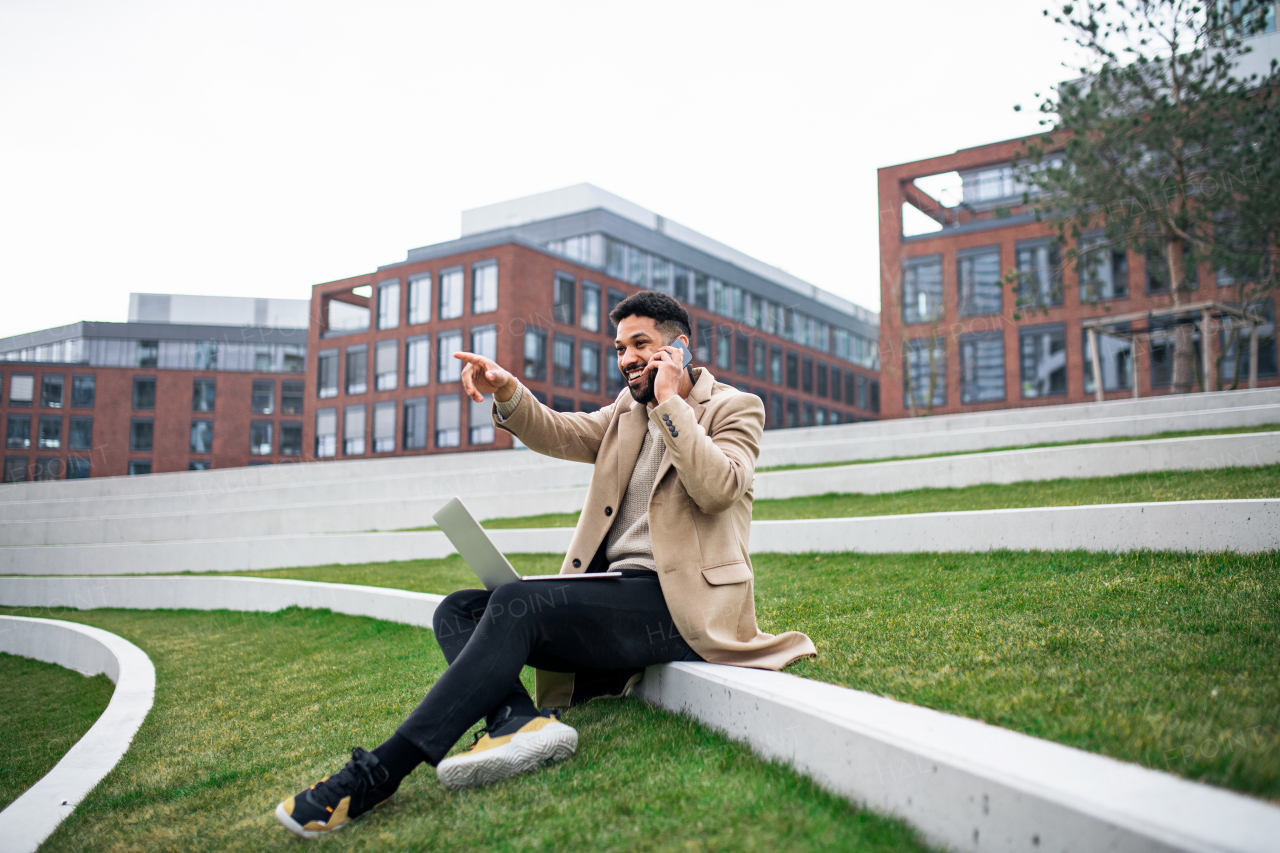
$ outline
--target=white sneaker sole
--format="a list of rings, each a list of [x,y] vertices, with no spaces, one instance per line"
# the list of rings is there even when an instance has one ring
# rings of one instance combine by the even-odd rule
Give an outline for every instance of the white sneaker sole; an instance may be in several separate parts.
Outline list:
[[[275,814],[279,822],[289,831],[302,838],[315,839],[330,835],[344,828],[347,824],[340,826],[333,830],[321,831],[313,831],[305,829],[285,811],[283,802],[276,807]]]
[[[445,787],[453,789],[483,785],[533,770],[542,765],[565,759],[573,755],[576,751],[578,735],[575,729],[562,723],[554,722],[535,732],[517,734],[506,744],[475,755],[465,754],[444,760],[437,767],[438,778]]]

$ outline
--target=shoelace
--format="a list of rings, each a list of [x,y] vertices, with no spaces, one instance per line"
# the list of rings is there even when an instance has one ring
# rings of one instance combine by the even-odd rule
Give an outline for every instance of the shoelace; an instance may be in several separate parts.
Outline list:
[[[475,747],[482,737],[498,730],[506,722],[511,718],[513,712],[511,706],[504,706],[503,712],[500,717],[492,722],[487,724],[475,733],[472,744],[467,748],[469,750]]]
[[[357,746],[352,753],[352,759],[337,773],[322,782],[312,786],[308,791],[308,796],[314,804],[332,812],[333,808],[343,797],[363,793],[378,786],[373,772],[377,765],[375,756]]]

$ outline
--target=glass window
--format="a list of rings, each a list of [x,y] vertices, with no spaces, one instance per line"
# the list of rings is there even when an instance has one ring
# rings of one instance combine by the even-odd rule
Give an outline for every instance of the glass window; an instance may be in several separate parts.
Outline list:
[[[732,343],[733,331],[731,326],[721,325],[716,328],[716,366],[727,371],[730,367],[732,359]]]
[[[688,303],[690,296],[690,271],[676,263],[673,268],[673,280],[672,294],[677,300],[683,303]]]
[[[288,415],[303,415],[304,395],[304,382],[284,381],[281,384],[281,413]]]
[[[429,359],[430,345],[428,335],[406,339],[406,387],[419,387],[428,384],[429,378]]]
[[[611,353],[605,360],[606,382],[606,393],[607,395],[616,397],[626,385],[624,378],[619,368],[616,357]]]
[[[133,381],[132,408],[136,410],[154,410],[156,401],[156,379],[152,377],[135,377]]]
[[[942,255],[931,255],[917,258],[909,258],[904,261],[902,273],[902,319],[905,324],[928,322],[942,315],[943,308]]]
[[[1056,240],[1041,240],[1017,243],[1016,248],[1017,264],[1019,276],[1018,305],[1038,307],[1062,305],[1063,293],[1061,278],[1061,258],[1060,247]]]
[[[72,417],[69,422],[68,441],[68,447],[72,450],[93,450],[93,417]]]
[[[807,393],[813,393],[814,389],[814,363],[812,358],[806,357],[802,357],[801,362],[801,390]]]
[[[537,327],[526,326],[524,339],[523,378],[542,382],[546,380],[546,352],[547,334],[545,330]]]
[[[154,424],[151,419],[132,419],[130,433],[130,451],[150,451],[153,447]]]
[[[71,404],[72,408],[92,408],[95,402],[96,388],[96,375],[74,375],[72,381]]]
[[[752,344],[752,364],[753,368],[752,372],[755,377],[762,379],[766,377],[767,367],[767,344],[762,340],[755,340]]]
[[[62,423],[61,417],[55,416],[43,416],[39,417],[38,449],[57,449],[61,447],[62,443],[61,439]]]
[[[85,479],[91,477],[91,462],[89,458],[85,457],[69,457],[67,461],[67,479]]]
[[[1147,247],[1145,254],[1145,264],[1147,283],[1147,293],[1170,293],[1171,283],[1168,261],[1167,248],[1163,245]],[[1198,289],[1197,263],[1190,243],[1183,241],[1184,273],[1190,290]]]
[[[1067,394],[1065,331],[1063,324],[1019,329],[1022,393],[1024,399]]]
[[[497,327],[492,325],[471,328],[471,352],[496,362],[497,358],[496,346],[497,338]]]
[[[398,383],[398,358],[399,342],[396,338],[377,342],[375,349],[375,390],[392,390],[396,388]]]
[[[461,268],[445,271],[440,274],[440,300],[439,319],[453,319],[462,316],[464,308],[463,298],[464,284],[464,275]]]
[[[317,362],[317,397],[322,398],[337,397],[339,384],[338,369],[338,349],[333,349],[319,352]]]
[[[856,407],[864,410],[868,408],[868,385],[866,377],[861,375],[857,375],[855,385],[856,402],[853,403]]]
[[[1079,300],[1085,303],[1093,303],[1104,300],[1128,297],[1129,287],[1128,255],[1124,246],[1111,246],[1103,232],[1091,232],[1081,236],[1080,249],[1083,256],[1080,266],[1079,285]]]
[[[438,448],[455,447],[460,446],[461,428],[461,399],[459,394],[446,394],[437,396],[436,415],[435,443]]]
[[[188,467],[188,471],[200,471],[211,470],[211,460],[189,460]]]
[[[799,387],[799,359],[796,353],[789,351],[786,354],[786,385],[794,389]]]
[[[553,411],[565,413],[570,413],[575,411],[574,402],[572,398],[560,396],[552,396],[551,407]]]
[[[496,262],[488,262],[480,265],[473,265],[472,269],[473,283],[473,314],[479,314],[488,313],[496,311],[498,306],[498,267]]]
[[[408,323],[414,325],[428,322],[431,318],[431,273],[428,272],[410,277],[408,284]]]
[[[302,422],[295,422],[285,421],[280,424],[281,428],[279,454],[286,456],[301,456],[302,450]]]
[[[403,444],[403,449],[422,449],[427,447],[427,397],[405,399],[404,405]]]
[[[191,422],[189,449],[191,453],[200,454],[212,454],[213,421],[207,420],[195,420]]]
[[[343,455],[361,455],[365,453],[366,410],[365,405],[350,405],[343,408]]]
[[[961,316],[970,316],[1002,313],[1002,288],[999,246],[968,250],[957,253],[959,312]]]
[[[1225,383],[1234,383],[1238,375],[1240,382],[1247,382],[1250,372],[1251,331],[1248,326],[1233,318],[1224,318],[1224,329],[1220,332],[1222,353],[1220,375]],[[1278,374],[1275,314],[1274,300],[1265,299],[1248,305],[1249,312],[1267,321],[1258,326],[1258,377],[1272,377]]]
[[[24,414],[9,414],[7,419],[6,448],[22,449],[29,448],[31,444],[31,416]]]
[[[136,342],[135,359],[134,367],[158,367],[159,342],[154,340],[140,340]]]
[[[611,288],[607,292],[607,308],[606,315],[611,314],[615,307],[626,298],[624,293]],[[616,328],[611,319],[608,321],[608,334],[611,336],[616,336]]]
[[[335,457],[336,453],[336,442],[337,416],[335,407],[316,410],[315,447],[315,456],[319,458]]]
[[[492,396],[484,396],[480,403],[468,398],[469,445],[475,445],[493,444],[495,438],[495,428],[492,421]]]
[[[880,409],[880,383],[876,380],[870,380],[869,385],[869,407],[871,411],[879,413]]]
[[[708,320],[696,320],[696,336],[695,361],[703,364],[710,365],[712,361],[712,340],[713,336],[712,325]]]
[[[737,334],[735,337],[735,369],[738,374],[748,375],[750,372],[750,340],[745,334]]]
[[[710,309],[708,277],[704,274],[695,271],[693,274],[693,304],[701,308],[706,309]]]
[[[34,376],[30,374],[11,374],[10,382],[9,404],[16,406],[31,406],[34,394]]]
[[[580,319],[580,324],[583,329],[593,332],[598,332],[600,328],[601,295],[599,286],[588,281],[584,281],[582,285],[582,311]]]
[[[368,389],[368,345],[362,344],[346,348],[346,394],[353,395],[366,393]]]
[[[130,460],[128,464],[128,476],[150,475],[152,468],[151,460]]]
[[[573,277],[562,273],[556,273],[554,281],[554,299],[553,316],[555,322],[572,325],[575,321],[576,298],[575,300],[576,282]]]
[[[774,346],[770,348],[769,375],[769,380],[775,384],[780,385],[783,383],[783,361],[782,350],[778,347]]]
[[[274,414],[275,383],[271,380],[254,380],[252,384],[251,401],[251,412],[258,414]]]
[[[202,379],[198,378],[193,380],[192,410],[204,412],[214,411],[216,400],[216,379]]]
[[[671,291],[671,263],[662,258],[652,257],[651,264],[651,289],[670,295]]]
[[[573,388],[575,383],[574,370],[574,338],[558,334],[553,339],[553,384]]]
[[[816,392],[817,396],[822,397],[828,396],[827,382],[828,378],[827,365],[824,363],[818,362],[816,366]]]
[[[800,409],[798,401],[789,398],[786,402],[786,428],[795,428],[800,426]]]
[[[832,400],[839,403],[841,399],[842,381],[842,373],[840,369],[832,366],[830,370],[830,395]]]
[[[583,392],[600,393],[600,377],[601,349],[599,344],[583,341],[580,348],[579,377],[580,387]]]
[[[61,408],[63,404],[63,397],[65,378],[63,374],[43,374],[41,381],[41,406],[51,408]]]
[[[976,403],[1005,400],[1004,345],[1003,333],[997,331],[962,335],[960,339],[961,403]]]
[[[935,340],[931,347],[929,339],[915,339],[908,342],[906,351],[908,368],[904,372],[904,399],[909,407],[927,408],[946,404],[946,370],[944,346],[942,340]]]
[[[1101,367],[1104,391],[1111,391],[1132,388],[1132,346],[1128,339],[1106,334],[1100,329],[1097,334],[1097,345]],[[1096,386],[1094,382],[1092,353],[1088,340],[1088,330],[1081,329],[1082,341],[1084,390],[1088,394],[1096,394]],[[1128,331],[1128,323],[1114,327],[1119,330]]]
[[[814,422],[816,426],[823,426],[827,424],[828,418],[827,410],[821,406],[815,408],[815,420]]]
[[[463,349],[462,330],[451,330],[439,334],[437,338],[438,348],[438,381],[442,383],[460,381],[462,366],[462,362],[452,356]]]
[[[377,290],[377,329],[391,329],[399,326],[400,301],[400,283],[398,279],[392,279],[379,283]]]
[[[385,401],[374,404],[373,441],[373,452],[378,453],[385,453],[394,452],[396,448],[396,413],[397,405],[395,401]]]

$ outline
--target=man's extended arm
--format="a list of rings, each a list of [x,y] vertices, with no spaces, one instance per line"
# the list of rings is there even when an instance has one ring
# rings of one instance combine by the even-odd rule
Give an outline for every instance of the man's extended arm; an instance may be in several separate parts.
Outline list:
[[[716,418],[711,436],[698,424],[693,410],[682,397],[671,396],[649,412],[649,417],[657,423],[675,468],[686,491],[704,513],[721,513],[733,506],[752,485],[755,463],[759,453],[765,415],[763,404],[754,394],[735,394]]]

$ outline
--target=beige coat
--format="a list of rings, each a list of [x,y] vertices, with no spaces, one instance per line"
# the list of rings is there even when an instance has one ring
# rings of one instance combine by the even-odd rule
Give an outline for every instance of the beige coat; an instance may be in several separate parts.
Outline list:
[[[495,425],[512,433],[531,449],[558,458],[595,464],[584,508],[560,573],[585,572],[608,533],[639,455],[650,418],[656,423],[667,446],[648,505],[653,554],[663,594],[681,637],[709,662],[776,670],[817,651],[808,636],[795,631],[772,636],[759,630],[754,612],[753,577],[748,551],[753,494],[754,467],[759,451],[765,415],[761,399],[719,382],[703,367],[687,400],[675,396],[651,410],[635,402],[625,388],[614,404],[592,413],[556,413],[525,392],[512,416]]]

